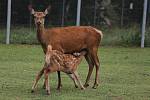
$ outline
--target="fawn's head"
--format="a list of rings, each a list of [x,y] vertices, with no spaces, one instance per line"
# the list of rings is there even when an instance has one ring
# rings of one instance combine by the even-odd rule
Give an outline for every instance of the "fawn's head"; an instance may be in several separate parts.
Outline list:
[[[28,8],[31,13],[34,17],[35,25],[39,25],[37,26],[42,25],[44,25],[45,17],[48,13],[48,11],[49,11],[51,7],[49,5],[44,12],[40,12],[36,11],[32,8],[32,5],[29,5]]]

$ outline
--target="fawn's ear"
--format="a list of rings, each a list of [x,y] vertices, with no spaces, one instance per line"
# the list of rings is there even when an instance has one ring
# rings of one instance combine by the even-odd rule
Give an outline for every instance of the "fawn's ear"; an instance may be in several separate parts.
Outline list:
[[[49,5],[44,12],[44,13],[46,16],[51,8],[51,6]]]
[[[29,8],[30,13],[34,15],[35,13],[34,8],[33,10],[32,5],[28,5],[28,10]]]

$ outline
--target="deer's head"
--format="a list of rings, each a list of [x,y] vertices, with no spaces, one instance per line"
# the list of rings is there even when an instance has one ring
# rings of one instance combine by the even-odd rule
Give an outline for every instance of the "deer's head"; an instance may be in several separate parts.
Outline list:
[[[35,11],[32,7],[32,5],[29,5],[28,8],[30,12],[34,17],[35,26],[36,25],[40,26],[38,25],[44,25],[45,17],[48,13],[48,11],[49,11],[51,7],[49,5],[44,12],[39,12]]]

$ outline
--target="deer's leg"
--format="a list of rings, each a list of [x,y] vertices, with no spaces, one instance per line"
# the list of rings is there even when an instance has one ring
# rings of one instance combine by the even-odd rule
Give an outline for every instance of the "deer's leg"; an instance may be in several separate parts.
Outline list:
[[[79,78],[77,71],[76,71],[74,72],[73,73],[73,74],[75,78],[80,86],[80,87],[83,91],[85,89],[82,83]]]
[[[57,71],[58,79],[58,83],[57,90],[60,90],[62,86],[61,81],[60,71]],[[44,84],[43,87],[45,90],[46,86],[45,83],[46,85],[45,81],[47,80],[44,80]]]
[[[58,79],[58,83],[57,90],[60,90],[62,86],[61,82],[61,78],[60,71],[57,71]],[[45,79],[44,82],[43,88],[45,89],[46,88],[45,85]]]
[[[76,88],[78,88],[78,85],[76,79],[73,74],[67,74],[73,81]]]
[[[90,58],[90,57],[89,53],[88,55],[85,55],[85,58],[88,63],[89,67],[88,75],[87,76],[86,81],[84,85],[85,88],[89,86],[89,81],[94,67],[94,64]]]
[[[58,77],[58,83],[57,90],[60,90],[62,86],[61,79],[60,71],[57,71]]]
[[[91,56],[95,65],[96,69],[95,80],[93,87],[95,89],[98,87],[99,83],[98,84],[99,74],[99,68],[100,64],[97,53],[97,48],[94,48],[92,53]]]
[[[43,67],[41,71],[40,71],[36,77],[36,78],[32,87],[31,93],[32,92],[34,92],[38,82],[42,75],[43,75],[44,71],[45,68]]]
[[[57,71],[58,77],[58,83],[57,90],[60,90],[62,86],[61,77],[60,71]],[[58,44],[54,45],[53,49],[54,48],[57,48],[58,51],[64,52],[60,45],[59,44],[57,45]]]
[[[50,95],[50,91],[49,80],[49,76],[48,75],[49,73],[46,69],[44,72],[45,79],[45,83],[46,91],[47,95]]]

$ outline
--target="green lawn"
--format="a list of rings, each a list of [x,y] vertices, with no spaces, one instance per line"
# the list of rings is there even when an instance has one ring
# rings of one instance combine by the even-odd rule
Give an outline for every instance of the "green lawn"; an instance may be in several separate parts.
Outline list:
[[[50,79],[51,95],[47,96],[42,88],[43,80],[43,76],[39,83],[35,93],[31,93],[31,87],[36,74],[41,68],[44,62],[44,56],[41,47],[36,45],[2,45],[1,43],[0,48],[0,100],[150,100],[150,48],[141,49],[139,48],[133,48],[111,47],[102,47],[99,52],[99,56],[101,59],[100,77],[101,83],[97,90],[91,88],[93,84],[94,80],[95,70],[92,74],[90,85],[92,85],[85,90],[75,89],[73,83],[68,76],[63,73],[62,78],[63,86],[60,92],[56,90],[57,84],[57,75],[58,74],[54,73],[50,75]],[[78,70],[83,84],[85,81],[88,69],[86,62],[83,60]]]

